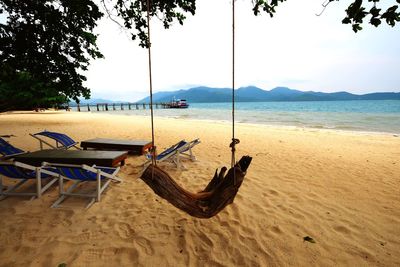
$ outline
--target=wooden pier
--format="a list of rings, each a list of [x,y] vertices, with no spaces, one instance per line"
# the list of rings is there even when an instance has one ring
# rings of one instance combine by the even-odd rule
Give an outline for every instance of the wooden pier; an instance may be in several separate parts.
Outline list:
[[[73,106],[69,106],[72,108],[76,108],[78,112],[85,111],[105,111],[126,110],[133,110],[146,109],[150,109],[150,104],[148,103],[97,103],[95,104],[77,104]],[[153,103],[153,108],[158,109],[164,109],[169,108],[169,104],[167,103]]]

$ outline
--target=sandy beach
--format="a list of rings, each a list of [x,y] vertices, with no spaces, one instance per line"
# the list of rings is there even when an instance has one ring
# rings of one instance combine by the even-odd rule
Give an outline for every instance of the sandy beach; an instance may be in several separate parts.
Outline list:
[[[119,175],[125,182],[113,185],[104,193],[102,201],[85,210],[86,199],[68,198],[59,209],[51,209],[50,205],[57,199],[58,191],[56,185],[39,198],[32,201],[25,197],[9,197],[0,202],[0,266],[57,266],[62,263],[74,266],[400,266],[400,137],[392,134],[363,133],[243,124],[236,124],[237,136],[241,142],[237,148],[237,157],[250,154],[253,159],[244,182],[233,204],[211,219],[199,219],[191,217],[159,197],[138,177],[145,160],[144,156],[129,156]],[[98,137],[110,138],[151,140],[150,121],[148,117],[90,113],[56,112],[47,111],[42,113],[0,113],[0,135],[15,134],[9,142],[24,150],[34,151],[39,149],[38,142],[28,134],[44,130],[63,132],[78,141]],[[199,137],[202,142],[193,149],[198,161],[183,161],[186,170],[177,170],[171,163],[162,165],[180,185],[192,192],[201,191],[212,177],[216,168],[230,165],[230,149],[231,129],[229,123],[165,118],[155,118],[155,142],[160,151],[182,139],[191,140]],[[305,236],[311,237],[315,243],[304,241]]]

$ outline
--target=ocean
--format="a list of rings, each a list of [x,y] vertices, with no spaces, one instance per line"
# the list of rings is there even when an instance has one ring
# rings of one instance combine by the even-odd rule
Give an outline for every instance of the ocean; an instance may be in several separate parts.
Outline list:
[[[371,132],[378,132],[400,134],[400,100],[363,100],[361,101],[315,101],[293,102],[239,102],[235,104],[235,119],[237,123],[246,123],[300,127],[324,129],[330,129]],[[154,109],[155,116],[169,117],[179,119],[191,119],[225,121],[232,121],[232,103],[190,103],[189,109]],[[116,105],[117,111],[108,111],[109,114],[138,115],[149,116],[150,111],[141,109],[137,110],[132,106],[132,111],[125,106],[124,110],[120,110],[120,106]],[[81,111],[87,111],[84,105]]]

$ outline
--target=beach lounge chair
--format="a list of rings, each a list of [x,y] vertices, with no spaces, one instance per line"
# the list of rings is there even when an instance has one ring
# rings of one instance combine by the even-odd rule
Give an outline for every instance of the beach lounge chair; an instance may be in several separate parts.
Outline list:
[[[156,156],[156,159],[157,163],[163,162],[166,161],[174,163],[176,167],[180,168],[183,167],[180,161],[181,156],[186,157],[194,161],[196,160],[195,156],[193,155],[192,148],[196,145],[200,143],[200,139],[195,139],[194,141],[188,142],[184,140],[182,140],[170,147],[165,150],[161,153]],[[144,163],[144,168],[145,170],[147,166],[151,164],[152,159],[152,155],[151,154],[147,154],[146,156],[147,160],[145,164]]]
[[[8,196],[32,196],[32,199],[36,197],[38,198],[53,184],[58,180],[58,174],[54,172],[49,168],[36,167],[26,164],[19,162],[0,162],[0,199],[3,199]],[[36,192],[16,192],[17,189],[30,180],[36,180]],[[8,186],[6,190],[3,181],[3,177],[6,177],[14,179],[20,179],[21,181],[12,186]],[[48,181],[45,186],[42,186],[43,179]]]
[[[0,155],[2,155],[0,158],[2,160],[6,159],[11,158],[14,156],[26,153],[28,153],[20,149],[15,147],[8,142],[4,140],[4,139],[0,137]]]
[[[77,196],[81,197],[90,198],[90,201],[86,207],[89,208],[95,202],[99,202],[101,199],[101,193],[107,188],[111,181],[122,182],[122,180],[116,176],[120,168],[118,166],[117,168],[82,165],[57,164],[44,163],[44,166],[52,167],[56,169],[59,176],[59,193],[60,197],[58,199],[51,207],[53,208],[57,207],[65,200],[67,196]],[[88,193],[90,194],[80,192],[72,193],[73,190],[80,184],[86,182],[96,182],[96,190],[92,193]],[[69,180],[74,181],[72,185],[64,192],[64,180]]]
[[[196,161],[196,158],[193,153],[192,150],[193,147],[200,143],[200,140],[198,138],[188,142],[188,143],[185,147],[179,150],[180,155],[181,155],[188,158],[193,161]]]
[[[71,138],[65,134],[64,134],[56,132],[45,131],[47,130],[38,133],[32,134],[29,134],[40,142],[40,149],[43,150],[43,144],[45,144],[52,148],[57,149],[68,149],[72,147],[74,147],[78,149],[80,149],[77,145],[78,143]],[[55,140],[56,144],[54,145],[46,141],[43,137],[51,138],[51,139]]]

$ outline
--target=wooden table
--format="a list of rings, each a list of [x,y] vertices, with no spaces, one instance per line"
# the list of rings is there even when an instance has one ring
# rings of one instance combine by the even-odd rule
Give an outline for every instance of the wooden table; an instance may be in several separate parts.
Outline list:
[[[151,141],[139,140],[126,140],[114,139],[98,138],[87,140],[81,142],[80,146],[85,150],[89,148],[97,149],[102,150],[124,150],[129,151],[130,154],[143,155],[152,145]]]
[[[48,150],[43,150],[32,152],[27,153],[20,155],[14,157],[15,161],[21,162],[35,166],[41,166],[42,162],[56,163],[71,164],[82,164],[102,166],[109,167],[114,167],[120,164],[123,166],[127,157],[128,151],[112,151],[74,150],[70,150],[50,149]]]

